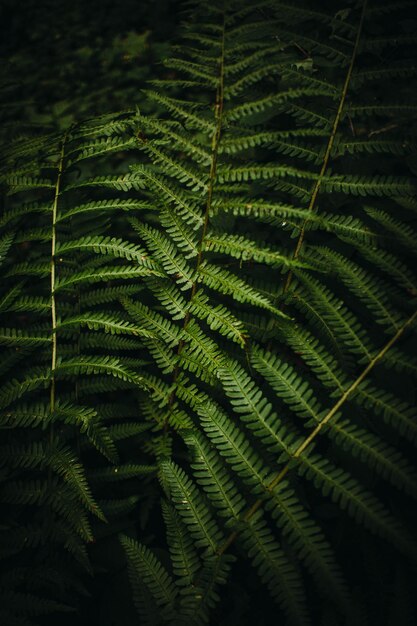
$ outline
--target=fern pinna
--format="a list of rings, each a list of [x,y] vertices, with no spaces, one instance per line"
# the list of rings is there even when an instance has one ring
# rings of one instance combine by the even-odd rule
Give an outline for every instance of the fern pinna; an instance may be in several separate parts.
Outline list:
[[[119,426],[134,434],[147,427],[153,432],[137,446],[129,468],[143,476],[157,464],[166,541],[139,536],[133,525],[121,535],[134,602],[144,624],[251,623],[269,624],[279,616],[285,624],[412,624],[406,588],[417,552],[412,533],[413,512],[409,503],[417,494],[413,463],[416,427],[411,384],[417,371],[413,354],[416,284],[413,270],[415,193],[411,158],[415,105],[406,101],[413,75],[413,36],[400,38],[394,26],[407,17],[410,3],[361,3],[320,11],[312,3],[268,1],[257,4],[213,1],[190,4],[181,42],[166,63],[168,78],[152,82],[145,94],[159,115],[136,114],[83,126],[58,139],[61,152],[53,164],[30,163],[6,178],[19,194],[27,187],[36,198],[38,183],[26,173],[35,167],[56,172],[48,207],[37,204],[9,209],[10,223],[32,210],[42,214],[38,229],[14,236],[15,243],[31,241],[29,263],[7,265],[5,300],[34,322],[33,330],[5,329],[2,340],[9,346],[6,377],[23,367],[19,358],[44,339],[36,369],[6,385],[4,421],[12,436],[4,457],[20,477],[6,475],[5,493],[22,494],[16,506],[33,504],[26,492],[48,510],[51,532],[64,525],[75,555],[86,555],[73,530],[87,529],[87,511],[101,515],[84,476],[111,480],[113,468],[91,468],[91,453],[69,474],[63,457],[84,444],[80,429],[112,461]],[[71,158],[132,149],[130,173],[108,176],[82,168],[80,180]],[[52,280],[45,322],[33,291],[32,274],[40,281]],[[104,233],[110,221],[117,233],[126,215],[135,238],[131,244]],[[28,488],[22,482],[41,456],[45,471],[35,498],[32,474]],[[130,411],[137,398],[140,411],[129,424],[119,381],[132,389]],[[56,510],[65,489],[79,508]],[[27,427],[39,427],[20,451]],[[107,283],[103,290],[89,290],[98,276]],[[116,409],[99,397],[112,391]],[[62,209],[72,218],[67,224],[56,219]],[[96,488],[111,499],[111,486]],[[90,130],[95,136],[91,145],[83,143]],[[34,388],[47,387],[48,401]],[[90,190],[104,189],[90,201]],[[7,227],[4,246],[13,239]],[[244,599],[255,587],[254,600]],[[53,219],[45,228],[43,215]]]

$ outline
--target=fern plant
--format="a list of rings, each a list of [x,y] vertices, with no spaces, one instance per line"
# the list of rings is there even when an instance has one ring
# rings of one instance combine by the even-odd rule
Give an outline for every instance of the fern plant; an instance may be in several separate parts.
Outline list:
[[[136,185],[122,176],[92,176],[98,156],[114,151],[128,150],[131,140],[126,134],[130,118],[119,114],[71,128],[63,137],[49,136],[14,144],[5,158],[4,180],[8,190],[8,201],[2,216],[2,250],[3,272],[1,306],[2,318],[14,323],[0,329],[2,349],[1,425],[5,436],[1,449],[2,479],[1,497],[5,514],[2,531],[3,583],[5,587],[4,623],[26,623],[27,616],[74,609],[71,588],[79,586],[77,568],[69,575],[73,566],[93,572],[85,545],[94,541],[93,519],[104,521],[136,506],[136,494],[122,493],[110,484],[154,472],[153,466],[119,454],[115,442],[138,435],[146,429],[128,418],[136,413],[134,398],[124,392],[125,402],[120,406],[115,391],[145,384],[137,370],[141,364],[132,351],[137,345],[132,339],[148,332],[126,320],[117,301],[141,289],[134,279],[159,272],[138,245],[107,234],[109,222],[124,210],[144,204],[134,198],[118,197],[118,189]],[[83,193],[85,187],[97,189],[97,195]]]
[[[414,348],[416,279],[413,271],[415,192],[411,155],[415,106],[406,102],[413,65],[413,40],[385,27],[406,18],[410,3],[356,3],[337,10],[319,11],[310,3],[261,2],[257,4],[217,1],[190,5],[182,41],[166,64],[170,77],[153,81],[144,95],[166,113],[156,116],[136,113],[84,124],[61,137],[34,141],[35,158],[25,143],[23,165],[12,152],[16,173],[6,167],[5,183],[19,195],[6,214],[3,245],[31,241],[28,262],[6,264],[5,313],[24,311],[24,327],[4,328],[2,341],[8,346],[5,377],[20,375],[3,387],[4,423],[12,436],[3,456],[20,476],[7,475],[4,493],[18,506],[44,506],[51,534],[64,524],[67,540],[55,539],[86,563],[83,541],[91,540],[87,514],[102,515],[88,484],[103,478],[109,482],[100,488],[110,510],[128,509],[131,501],[112,503],[112,479],[122,466],[91,468],[92,455],[73,461],[81,430],[108,460],[115,463],[115,441],[123,431],[130,439],[149,428],[121,476],[157,475],[167,540],[139,535],[133,524],[121,534],[134,601],[142,624],[250,623],[254,618],[267,625],[279,614],[285,624],[413,624],[407,586],[416,556],[411,502],[417,493],[413,455],[417,432],[411,385],[416,373]],[[134,149],[129,172],[110,176],[101,172],[99,154]],[[32,212],[42,214],[30,232],[11,236],[17,220]],[[21,363],[32,348],[37,347],[35,372]],[[255,586],[257,599],[239,609],[238,600]],[[34,177],[33,170],[56,172],[53,183]],[[31,275],[47,292],[42,309]],[[140,409],[132,422],[124,410],[136,400]],[[70,496],[71,510],[59,508],[63,491]],[[92,159],[93,176],[87,168],[74,165],[82,158]],[[59,155],[40,163],[51,152],[48,142],[59,146]],[[127,217],[130,241],[118,238]],[[41,186],[49,195],[45,205],[37,198]],[[105,288],[90,290],[95,281],[106,281]],[[45,474],[33,483],[32,467]],[[388,77],[395,87],[396,101],[387,86]],[[19,201],[29,191],[32,204]],[[13,509],[9,525],[19,516]]]

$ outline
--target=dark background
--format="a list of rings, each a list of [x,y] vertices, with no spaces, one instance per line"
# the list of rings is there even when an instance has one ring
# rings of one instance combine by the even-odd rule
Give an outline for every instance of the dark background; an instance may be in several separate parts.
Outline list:
[[[3,133],[15,131],[20,124],[20,132],[31,124],[63,128],[75,121],[104,113],[133,108],[141,103],[141,90],[148,78],[158,76],[162,70],[159,63],[168,53],[170,41],[175,38],[182,13],[178,0],[125,0],[118,2],[111,0],[92,0],[24,1],[9,0],[0,2],[0,83],[1,87],[0,102]]]

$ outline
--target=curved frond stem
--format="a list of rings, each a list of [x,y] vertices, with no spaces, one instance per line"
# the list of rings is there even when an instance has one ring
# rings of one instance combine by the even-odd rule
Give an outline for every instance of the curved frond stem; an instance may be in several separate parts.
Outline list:
[[[293,452],[289,461],[266,486],[268,491],[272,492],[285,477],[291,469],[295,460],[301,457],[304,452],[317,437],[325,425],[330,422],[379,362],[381,362],[390,349],[397,343],[407,329],[413,325],[417,318],[417,309],[402,325],[395,334],[370,361],[361,373],[311,432],[299,445]],[[265,500],[259,499],[246,511],[242,519],[246,522],[250,520],[262,505]],[[240,534],[234,530],[216,552],[220,555],[224,553],[233,543]]]
[[[209,175],[205,208],[201,236],[197,248],[196,273],[200,267],[203,259],[204,243],[208,228],[210,215],[212,207],[213,195],[217,169],[218,158],[223,122],[224,96],[225,68],[225,41],[226,19],[226,12],[224,7],[223,16],[221,42],[221,50],[219,60],[219,73],[216,97],[214,108],[215,118],[215,129],[212,137],[210,170]],[[197,290],[197,279],[195,279],[192,285],[190,298],[190,302],[195,295]],[[187,310],[183,325],[184,331],[187,327],[191,318],[191,313]],[[169,405],[171,408],[175,400],[176,392],[174,387],[169,399]],[[174,386],[179,374],[180,370],[179,366],[176,366],[173,377]],[[178,345],[177,356],[180,355],[185,342],[181,340]],[[166,430],[168,426],[168,416],[164,426]]]
[[[364,0],[351,57],[341,94],[339,104],[328,141],[319,175],[315,182],[308,207],[308,213],[314,213],[317,200],[321,185],[325,176],[329,163],[333,147],[348,92],[354,66],[358,51],[364,23],[368,0]],[[293,255],[294,261],[298,258],[304,241],[309,218],[306,218],[303,222]],[[284,288],[284,293],[287,292],[291,284],[293,276],[293,272],[289,271]]]
[[[57,328],[57,314],[56,291],[56,259],[58,205],[61,188],[61,184],[64,167],[65,148],[68,132],[62,138],[59,162],[52,209],[51,246],[50,282],[51,302],[51,374],[50,397],[50,411],[52,416],[55,409],[56,399],[56,383],[55,372],[57,363],[58,351]],[[51,424],[49,436],[52,441],[54,435],[53,428]]]

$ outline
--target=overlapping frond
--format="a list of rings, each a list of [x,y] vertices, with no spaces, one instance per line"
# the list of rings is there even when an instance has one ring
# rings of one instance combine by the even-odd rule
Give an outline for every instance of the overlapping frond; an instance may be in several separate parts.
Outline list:
[[[377,554],[389,542],[388,566],[380,561],[384,587],[392,588],[388,569],[417,556],[406,497],[417,497],[412,448],[417,442],[414,396],[408,383],[416,375],[415,350],[416,298],[415,255],[414,104],[409,102],[409,82],[416,73],[410,61],[412,37],[379,38],[386,15],[402,18],[407,7],[386,2],[370,9],[365,2],[320,10],[310,2],[229,2],[191,3],[182,41],[166,62],[167,78],[155,80],[143,95],[159,113],[145,115],[138,111],[79,125],[65,134],[10,146],[1,178],[10,193],[0,225],[0,258],[2,269],[0,343],[5,350],[0,397],[0,423],[8,435],[2,460],[14,473],[0,484],[0,499],[14,507],[33,507],[49,521],[43,535],[35,523],[25,544],[11,514],[5,526],[15,533],[13,553],[30,554],[48,540],[86,565],[83,541],[92,541],[97,518],[123,518],[142,510],[121,537],[135,604],[145,624],[211,624],[225,584],[244,586],[254,567],[268,609],[289,625],[357,623],[351,592],[365,603],[356,550]],[[167,536],[153,549],[151,536],[133,539],[159,511],[160,489]],[[113,154],[123,154],[131,167],[106,174],[100,165]],[[388,79],[395,85],[396,99],[391,98]],[[395,64],[388,63],[395,45]]]
[[[52,599],[59,590],[60,577],[64,577],[66,554],[72,554],[85,569],[90,567],[83,543],[94,541],[93,516],[105,522],[105,515],[98,502],[97,482],[105,485],[147,475],[155,469],[145,461],[119,463],[116,442],[125,436],[139,435],[145,430],[119,424],[119,431],[111,432],[112,422],[104,421],[96,407],[98,396],[107,397],[113,386],[105,383],[110,379],[131,388],[140,382],[136,362],[125,353],[137,348],[137,339],[132,346],[131,337],[143,339],[150,336],[146,329],[126,319],[119,299],[136,294],[140,288],[132,279],[153,273],[158,267],[135,242],[107,234],[108,216],[135,209],[151,210],[146,203],[131,197],[91,197],[86,203],[78,191],[77,175],[87,180],[89,168],[80,163],[98,159],[112,152],[123,152],[135,143],[126,131],[130,123],[108,127],[109,122],[96,125],[84,124],[69,130],[64,136],[32,140],[26,147],[19,143],[7,155],[11,170],[13,162],[30,174],[5,174],[4,181],[11,193],[3,215],[0,251],[3,268],[1,292],[1,314],[12,326],[1,323],[0,342],[5,353],[1,395],[1,423],[5,438],[2,460],[7,473],[1,484],[1,500],[9,506],[2,529],[2,537],[21,530],[22,540],[18,539],[12,553],[23,563],[36,559],[39,545],[43,545],[45,564],[58,567],[55,587],[51,586]],[[104,507],[119,518],[130,510],[119,503]],[[25,516],[43,520],[43,529],[24,527]],[[30,175],[39,153],[38,177]],[[24,593],[19,581],[16,588],[10,587],[10,594]],[[7,569],[10,565],[6,545],[2,555]],[[60,611],[51,601],[44,613]],[[21,619],[30,608],[26,600]],[[8,620],[16,609],[11,604]],[[105,187],[108,177],[100,176]]]

